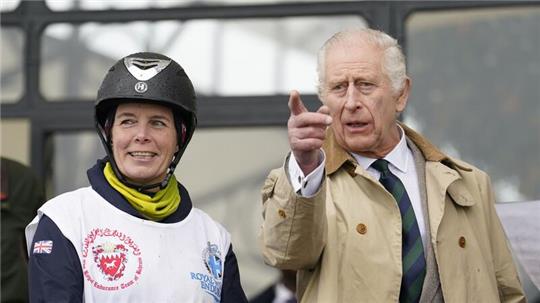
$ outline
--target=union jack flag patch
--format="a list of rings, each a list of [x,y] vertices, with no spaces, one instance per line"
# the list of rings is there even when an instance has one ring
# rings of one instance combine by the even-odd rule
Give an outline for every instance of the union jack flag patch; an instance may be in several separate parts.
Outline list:
[[[53,242],[52,240],[43,240],[34,243],[33,252],[35,254],[49,254],[52,252]]]

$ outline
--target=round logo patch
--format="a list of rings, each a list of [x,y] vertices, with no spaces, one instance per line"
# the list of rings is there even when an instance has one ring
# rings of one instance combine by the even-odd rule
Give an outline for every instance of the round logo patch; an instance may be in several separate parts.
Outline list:
[[[137,82],[134,87],[135,91],[139,93],[143,93],[147,91],[148,87],[147,83],[143,82]]]
[[[139,279],[142,273],[143,267],[141,252],[138,246],[131,237],[120,231],[114,229],[104,228],[106,229],[96,228],[89,232],[85,238],[82,255],[83,259],[83,274],[86,280],[96,288],[107,291],[114,291],[127,288],[136,283]]]

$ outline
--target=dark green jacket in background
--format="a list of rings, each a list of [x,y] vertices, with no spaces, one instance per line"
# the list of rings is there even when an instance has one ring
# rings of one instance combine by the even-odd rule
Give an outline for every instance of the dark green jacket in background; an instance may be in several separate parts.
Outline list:
[[[1,201],[1,291],[0,295],[2,303],[7,302],[28,302],[27,269],[27,257],[24,234],[25,227],[34,217],[38,208],[44,201],[44,193],[42,183],[31,169],[18,162],[11,160],[2,157],[0,165],[1,173],[0,181],[1,185],[1,191],[0,195]]]

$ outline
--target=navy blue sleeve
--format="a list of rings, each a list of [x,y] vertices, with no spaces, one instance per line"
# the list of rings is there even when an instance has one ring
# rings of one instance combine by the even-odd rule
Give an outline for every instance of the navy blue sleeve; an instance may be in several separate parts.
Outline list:
[[[245,294],[241,285],[240,276],[237,260],[232,248],[232,243],[226,256],[221,297],[221,303],[246,303],[248,302]]]
[[[30,302],[56,302],[60,303],[69,302],[82,302],[83,298],[83,278],[81,265],[76,251],[73,245],[61,232],[54,222],[48,217],[43,215],[38,224],[30,249],[29,264],[28,268],[29,278],[29,284]],[[41,241],[52,241],[52,249],[33,249],[35,243]]]

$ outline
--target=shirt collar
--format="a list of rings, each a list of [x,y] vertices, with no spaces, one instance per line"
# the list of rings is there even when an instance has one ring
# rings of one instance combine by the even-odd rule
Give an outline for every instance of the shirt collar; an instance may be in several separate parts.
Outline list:
[[[391,152],[383,158],[403,173],[407,173],[407,166],[409,158],[408,155],[408,149],[403,128],[399,124],[398,126],[400,133],[400,140],[397,145],[393,148]],[[369,158],[358,154],[352,153],[353,156],[356,160],[360,166],[361,166],[366,170],[378,159]]]

